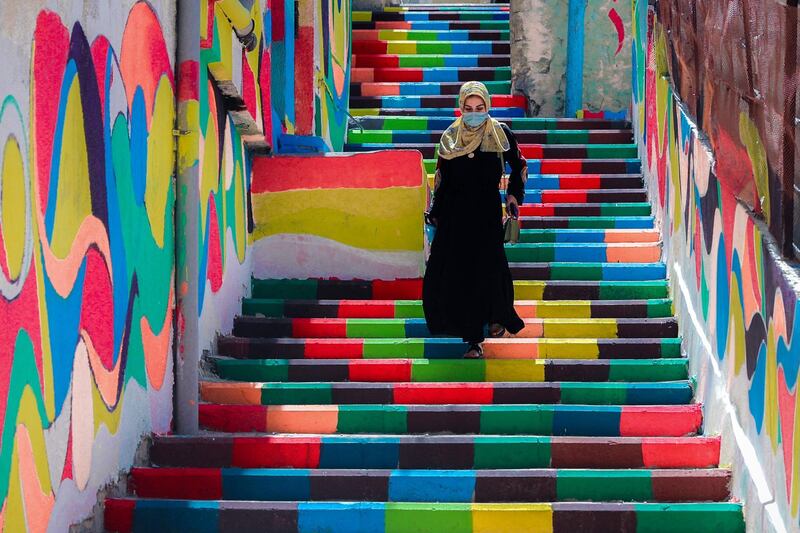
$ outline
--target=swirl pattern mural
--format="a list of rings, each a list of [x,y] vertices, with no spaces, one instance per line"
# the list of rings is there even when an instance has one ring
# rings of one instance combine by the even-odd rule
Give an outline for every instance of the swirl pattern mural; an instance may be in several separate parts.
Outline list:
[[[251,2],[240,0],[202,0],[201,5],[201,46],[204,65],[199,75],[205,76],[207,71],[226,94],[236,100],[243,111],[240,123],[246,123],[250,136],[244,142],[254,142],[259,138],[276,152],[301,152],[342,151],[347,124],[347,111],[349,98],[351,43],[350,2],[345,0],[262,0]],[[241,52],[236,41],[240,29],[234,26],[240,19],[242,28],[249,27],[258,44],[250,51]]]
[[[169,430],[172,405],[172,311],[174,307],[173,124],[175,108],[173,70],[161,22],[152,5],[139,1],[130,9],[121,35],[89,37],[80,22],[64,21],[55,12],[41,11],[36,19],[30,58],[29,102],[19,95],[0,95],[0,365],[0,527],[4,531],[60,529],[90,512],[96,489],[129,465],[142,433]]]
[[[644,0],[634,1],[634,112],[649,168],[648,176],[665,240],[666,259],[671,263],[679,263],[696,298],[685,304],[694,307],[724,375],[722,386],[726,388],[763,469],[782,518],[796,531],[800,504],[800,402],[798,396],[798,375],[800,366],[800,320],[797,297],[800,275],[781,258],[780,248],[770,236],[766,224],[757,222],[746,207],[736,199],[737,191],[717,176],[718,165],[687,111],[676,98],[669,73],[665,29]],[[756,493],[747,494],[747,483],[735,483],[734,492],[752,507],[747,524],[755,530],[766,530]],[[740,163],[758,166],[757,158],[752,155]],[[740,461],[734,461],[739,475],[747,477]],[[700,358],[704,355],[692,352],[691,357]],[[713,378],[700,375],[701,382]]]

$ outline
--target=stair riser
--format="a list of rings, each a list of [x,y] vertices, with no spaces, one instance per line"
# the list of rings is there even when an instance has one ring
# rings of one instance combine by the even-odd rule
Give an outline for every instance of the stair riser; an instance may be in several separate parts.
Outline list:
[[[580,159],[590,161],[596,159],[623,159],[636,157],[636,148],[628,145],[582,145],[578,146],[568,145],[549,145],[521,144],[520,149],[524,158],[529,160],[558,159]],[[345,144],[345,151],[352,152],[398,149],[416,150],[421,152],[426,159],[435,158],[438,150],[438,145],[434,144],[408,143],[410,144],[390,143],[365,143],[361,144],[349,143]],[[623,171],[627,171],[627,165]],[[620,171],[619,167],[615,171]]]
[[[481,67],[510,67],[510,55],[451,55],[447,56],[435,55],[423,55],[370,54],[372,55],[361,54],[353,57],[352,66],[356,68],[419,68],[442,67],[458,68]]]
[[[588,262],[613,263],[628,263],[635,264],[650,263],[657,264],[661,259],[661,244],[648,245],[644,244],[636,246],[609,244],[611,245],[599,244],[531,244],[519,243],[521,244],[506,246],[506,256],[509,263],[554,262],[575,263],[582,264]]]
[[[221,378],[229,380],[275,382],[313,382],[317,381],[336,382],[352,381],[365,382],[436,382],[447,381],[470,382],[555,382],[562,381],[585,382],[622,382],[626,381],[651,382],[686,380],[688,376],[687,362],[681,359],[645,360],[543,361],[521,360],[402,360],[386,361],[378,360],[330,361],[295,360],[234,360],[216,359],[215,363],[217,372]]]
[[[151,450],[151,461],[156,465],[180,467],[301,468],[448,469],[605,468],[710,468],[719,463],[720,437],[606,439],[602,438],[544,437],[433,436],[420,438],[413,436],[387,437],[299,437],[287,436],[253,437],[239,436],[210,439],[194,437],[156,437]]]
[[[381,114],[388,113],[392,109],[423,109],[425,114],[440,109],[447,112],[450,116],[454,116],[458,106],[457,97],[449,96],[418,96],[412,97],[399,96],[395,97],[354,97],[350,99],[350,108],[368,108],[380,109]],[[492,95],[492,115],[497,115],[499,110],[501,118],[503,108],[517,108],[524,114],[526,103],[523,97],[514,96]]]
[[[646,203],[612,204],[578,204],[540,203],[538,204],[525,204],[520,206],[520,217],[527,217],[640,217],[650,216],[651,212],[650,204]]]
[[[505,21],[393,21],[380,21],[376,22],[353,22],[353,30],[412,30],[435,31],[446,31],[455,30],[459,31],[494,30],[503,30],[509,28],[509,23]]]
[[[410,22],[425,21],[509,21],[509,16],[507,12],[499,12],[495,13],[489,12],[464,12],[460,13],[434,12],[429,13],[419,12],[394,13],[378,12],[374,13],[368,12],[353,12],[353,22],[376,21],[406,21]]]
[[[510,55],[510,44],[506,41],[480,41],[462,42],[454,41],[450,42],[442,41],[429,42],[423,41],[389,41],[371,40],[369,41],[356,41],[352,43],[353,53],[357,55],[362,54],[371,55],[380,54],[403,55],[418,55],[439,54],[446,55],[450,54],[459,55]]]
[[[499,119],[515,132],[529,130],[551,130],[564,131],[587,130],[630,130],[631,126],[629,122],[619,121],[571,119],[536,118],[527,118]],[[436,130],[443,131],[453,122],[451,118],[420,117],[409,118],[379,116],[362,118],[362,125],[365,129],[376,130]],[[499,102],[494,98],[492,106],[497,106]]]
[[[442,95],[457,95],[462,83],[444,83],[424,82],[420,83],[414,82],[361,82],[350,84],[350,92],[353,97],[367,96],[372,97],[395,96],[419,96]],[[493,95],[506,94],[511,90],[511,81],[486,81],[487,90]]]
[[[654,219],[650,216],[629,216],[625,217],[601,216],[540,216],[532,217],[520,217],[520,228],[525,229],[644,229],[649,230],[654,228]]]
[[[690,403],[693,392],[689,383],[631,384],[602,383],[598,384],[565,383],[561,384],[546,383],[528,384],[464,384],[445,385],[441,383],[431,384],[367,384],[315,383],[291,384],[229,383],[205,382],[201,385],[201,399],[208,403],[231,405],[350,405],[362,404],[489,405],[504,404],[508,405],[537,404],[594,405],[677,405]]]
[[[105,524],[108,531],[124,533],[131,531],[182,531],[205,532],[279,531],[285,533],[316,531],[337,531],[344,524],[356,524],[359,530],[373,533],[410,531],[409,525],[434,524],[437,530],[455,533],[474,533],[516,531],[524,523],[535,531],[605,533],[643,533],[664,531],[664,524],[670,524],[671,531],[691,531],[695,533],[745,533],[741,504],[590,504],[586,503],[524,504],[443,504],[371,503],[367,504],[271,502],[194,502],[191,506],[182,501],[156,503],[110,500],[105,509]]]
[[[436,108],[432,107],[419,108],[405,107],[410,103],[406,102],[398,102],[396,108],[381,108],[380,103],[373,100],[364,100],[354,103],[354,100],[361,98],[373,98],[371,97],[354,97],[351,101],[350,112],[353,117],[374,116],[404,117],[449,117],[451,123],[454,119],[456,112],[453,107]],[[492,116],[496,119],[505,119],[520,118],[525,116],[525,110],[521,107],[512,107],[504,106],[502,107],[492,106]]]
[[[510,67],[455,68],[356,68],[352,70],[351,82],[357,83],[372,82],[431,82],[431,83],[468,81],[472,80],[481,81],[509,81],[511,77]]]
[[[384,320],[332,319],[286,319],[280,320],[240,317],[234,320],[233,335],[239,337],[262,338],[284,338],[288,337],[307,338],[350,339],[421,338],[432,337],[423,319]],[[675,338],[678,333],[677,323],[674,319],[660,320],[618,320],[608,319],[591,321],[579,320],[570,320],[526,319],[524,329],[515,336],[519,338],[549,338],[598,339]]]
[[[641,172],[641,161],[634,159],[558,159],[527,159],[529,174],[535,175],[540,174],[580,174],[584,173],[595,174],[635,174]],[[436,159],[424,159],[425,170],[429,173],[435,172],[436,164]]]
[[[417,300],[422,297],[422,280],[413,280],[394,282],[307,281],[266,280],[254,282],[252,288],[253,298],[298,298],[321,299],[358,299]],[[668,285],[666,281],[637,281],[633,282],[617,281],[602,282],[560,281],[514,281],[516,300],[612,300],[668,298]]]
[[[584,244],[622,244],[659,243],[661,238],[659,232],[652,230],[573,230],[566,229],[558,231],[538,230],[525,230],[521,232],[519,243]]]
[[[352,42],[369,41],[444,41],[501,41],[509,39],[510,33],[507,26],[505,30],[465,30],[455,29],[442,31],[426,30],[384,29],[380,30],[368,29],[353,29],[352,36]]]
[[[520,144],[626,144],[631,142],[631,132],[622,130],[601,130],[583,131],[578,130],[574,131],[543,131],[515,132],[515,137]],[[348,131],[348,141],[352,143],[438,143],[443,132],[439,131],[432,132],[428,131],[415,132],[411,131],[372,130],[361,132],[356,129]],[[454,94],[458,94],[460,84],[438,84]],[[633,188],[642,188],[643,184],[641,179],[633,181]],[[400,88],[405,87],[409,84],[402,84]]]
[[[516,472],[492,471],[398,471],[372,471],[368,472],[332,470],[299,471],[295,470],[163,469],[136,469],[131,473],[138,497],[209,500],[285,501],[455,502],[463,503],[593,501],[678,502],[727,500],[729,495],[730,472],[717,470],[703,471],[658,471],[614,472],[613,477],[602,472],[541,470]]]
[[[424,318],[422,304],[419,300],[400,302],[359,300],[300,301],[268,300],[262,299],[243,299],[243,314],[248,316],[257,315],[276,318],[391,318]],[[516,302],[515,309],[522,318],[567,318],[571,317],[594,318],[661,318],[673,315],[670,300],[652,300],[647,301],[543,302]]]
[[[583,190],[561,191],[554,191],[526,188],[524,201],[523,205],[530,204],[576,204],[580,203],[593,204],[608,204],[643,203],[647,202],[646,192],[642,190],[609,190],[591,191]],[[506,196],[505,191],[500,190],[501,199],[505,200]],[[627,241],[623,244],[631,243]]]
[[[281,339],[222,337],[218,343],[219,355],[238,358],[331,359],[395,359],[400,358],[461,359],[468,346],[459,339],[445,338],[409,338],[401,337],[372,339],[368,338],[348,339],[285,338]],[[483,344],[484,356],[490,359],[645,359],[681,357],[680,339],[576,339],[529,338],[525,339],[503,339],[489,340]]]
[[[565,405],[497,406],[370,406],[366,405],[296,406],[289,408],[282,406],[226,405],[200,404],[199,409],[200,426],[207,430],[233,432],[253,432],[341,434],[381,433],[386,434],[429,434],[434,433],[512,435],[617,436],[685,436],[697,434],[702,425],[702,413],[699,406],[592,406],[588,408]]]

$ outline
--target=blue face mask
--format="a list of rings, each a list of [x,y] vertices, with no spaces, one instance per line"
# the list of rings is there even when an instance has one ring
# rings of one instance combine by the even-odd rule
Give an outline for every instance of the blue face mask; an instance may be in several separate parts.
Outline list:
[[[479,126],[487,120],[489,116],[488,112],[467,112],[462,114],[462,119],[465,124],[470,127],[474,128]]]

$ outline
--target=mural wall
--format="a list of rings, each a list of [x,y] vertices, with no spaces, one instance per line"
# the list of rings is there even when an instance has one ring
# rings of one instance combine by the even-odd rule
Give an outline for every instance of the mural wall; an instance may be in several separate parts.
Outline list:
[[[198,231],[197,278],[197,313],[200,318],[199,346],[201,350],[210,348],[218,332],[229,332],[241,298],[249,291],[251,269],[248,252],[248,235],[251,229],[249,222],[250,161],[243,138],[248,136],[257,147],[265,143],[271,128],[271,117],[261,111],[269,107],[269,78],[265,79],[266,94],[255,90],[255,73],[261,72],[263,58],[258,47],[248,53],[233,35],[231,24],[221,15],[223,22],[214,23],[214,46],[206,49],[201,39],[198,85],[199,103],[199,137],[197,227]],[[236,64],[241,69],[244,86],[244,109],[238,113],[229,113],[230,78]],[[215,6],[213,1],[208,4],[210,13]],[[240,119],[243,112],[251,122]],[[204,16],[201,2],[201,21],[206,20]],[[252,9],[259,15],[257,2]],[[252,20],[263,21],[262,17],[254,16]],[[218,15],[220,10],[218,1],[216,8]]]
[[[342,148],[347,122],[346,106],[349,97],[350,17],[348,2],[305,0],[297,3],[287,0],[250,1],[242,0],[205,0],[200,3],[200,45],[197,85],[198,155],[188,164],[198,166],[198,201],[196,217],[198,238],[196,279],[191,285],[197,289],[198,350],[210,349],[217,333],[229,331],[240,300],[249,291],[252,269],[248,243],[253,229],[250,192],[252,154],[272,150],[279,153],[322,152]]]
[[[254,272],[255,277],[273,278],[292,277],[298,278],[313,277],[348,279],[388,279],[419,278],[423,273],[424,228],[422,215],[427,199],[427,178],[419,151],[392,151],[338,156],[256,158],[253,168],[253,209],[255,221]]]
[[[61,530],[87,516],[95,504],[97,490],[130,465],[142,434],[170,429],[172,409],[172,329],[174,300],[174,197],[173,122],[175,106],[173,7],[170,2],[122,2],[56,12],[40,8],[41,3],[0,2],[0,46],[4,51],[4,75],[0,80],[0,461],[0,530],[13,531]]]
[[[667,45],[667,28],[643,0],[634,1],[634,112],[642,153],[647,162],[649,187],[663,234],[678,315],[693,371],[698,377],[698,398],[706,404],[706,432],[723,434],[723,462],[734,465],[734,495],[747,503],[748,531],[773,531],[775,523],[784,522],[790,531],[800,530],[800,402],[798,396],[798,375],[800,368],[800,315],[797,296],[800,286],[797,270],[781,258],[781,251],[767,230],[737,198],[737,188],[719,175],[734,165],[753,168],[765,162],[762,153],[715,151],[695,124],[689,107],[678,96],[670,72],[670,49]],[[741,126],[755,135],[757,128],[750,128],[745,116]]]
[[[735,196],[764,219],[787,255],[793,255],[793,190],[795,186],[795,171],[800,170],[796,147],[798,124],[795,120],[798,88],[798,2],[729,0],[705,1],[677,0],[659,3],[658,21],[672,38],[665,39],[666,64],[676,90],[690,115],[707,135],[716,157],[716,176]],[[800,243],[800,223],[794,241]]]
[[[245,136],[245,142],[251,147],[261,142],[280,153],[301,152],[340,151],[343,145],[347,122],[347,104],[349,100],[350,26],[350,5],[348,0],[202,0],[201,5],[201,43],[203,62],[227,99],[229,108],[239,108],[243,113],[234,113],[233,117]],[[242,52],[238,38],[244,34],[252,36],[252,50]]]
[[[532,115],[577,117],[585,111],[587,116],[605,112],[626,114],[630,104],[631,32],[631,0],[572,0],[561,2],[542,0],[511,0],[512,59],[513,90],[528,95]]]

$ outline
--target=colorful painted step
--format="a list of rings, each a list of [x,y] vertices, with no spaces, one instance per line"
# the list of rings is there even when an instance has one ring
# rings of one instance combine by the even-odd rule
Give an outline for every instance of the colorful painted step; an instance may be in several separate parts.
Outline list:
[[[422,358],[433,359],[460,359],[467,347],[461,339],[449,338],[400,337],[382,338],[275,338],[221,336],[218,341],[218,351],[220,355],[242,358],[371,359]],[[528,338],[521,337],[487,340],[484,346],[484,356],[488,359],[641,359],[681,357],[680,338],[622,338]]]
[[[467,68],[431,67],[429,68],[353,68],[351,72],[351,82],[438,82],[461,82],[473,80],[486,81],[509,81],[511,77],[511,67],[473,67]]]
[[[534,189],[527,186],[525,192],[524,203],[549,203],[553,204],[566,203],[587,203],[591,204],[602,203],[645,203],[647,199],[647,193],[639,189],[591,190],[560,190]],[[505,199],[505,192],[501,190],[501,198]]]
[[[215,434],[211,437],[154,435],[150,458],[154,465],[173,467],[260,468],[308,468],[335,469],[343,468],[406,469],[517,469],[543,468],[658,469],[670,468],[687,469],[710,468],[717,464],[721,445],[721,437],[592,437],[445,435],[413,436],[360,435],[283,435],[265,436]]]
[[[498,20],[496,21],[373,21],[357,21],[353,23],[353,30],[369,30],[376,29],[380,30],[389,29],[412,30],[444,31],[455,30],[508,30],[508,24],[506,21]]]
[[[507,30],[459,30],[453,29],[441,31],[434,30],[402,29],[383,29],[365,30],[355,29],[352,33],[352,41],[416,41],[495,41],[508,40],[511,33]]]
[[[641,171],[641,161],[633,159],[527,159],[529,172],[535,175],[540,174],[564,174],[587,173],[618,174],[624,174],[637,173]],[[433,173],[436,167],[436,159],[424,159],[426,172]]]
[[[510,67],[510,56],[501,54],[487,55],[452,55],[444,56],[436,54],[400,55],[396,54],[366,54],[354,56],[352,68],[409,68],[444,67]]]
[[[528,117],[508,119],[500,119],[500,121],[508,125],[515,133],[528,131],[553,130],[560,132],[567,132],[577,130],[630,130],[630,123],[623,121],[613,121],[597,119],[536,118]],[[435,117],[395,117],[379,115],[375,116],[362,118],[360,122],[365,129],[376,130],[436,130],[443,131],[452,123],[452,119]],[[498,98],[494,98],[492,103],[495,107],[500,103]]]
[[[492,55],[496,54],[505,55],[510,55],[510,44],[506,41],[493,40],[477,41],[432,41],[378,40],[362,40],[351,43],[355,54],[393,54],[402,55],[449,54],[464,55],[468,54],[483,55]]]
[[[524,229],[650,229],[654,228],[654,220],[652,216],[628,216],[624,217],[610,216],[529,216],[520,218],[520,226]]]
[[[663,383],[567,382],[554,383],[542,382],[527,383],[515,382],[471,383],[446,382],[410,383],[368,383],[308,382],[295,383],[273,382],[200,382],[200,399],[208,403],[232,405],[276,405],[419,404],[441,405],[474,404],[478,405],[499,404],[529,404],[630,405],[678,405],[690,402],[693,394],[692,386],[688,381]]]
[[[304,469],[134,468],[131,473],[136,495],[146,498],[213,500],[276,501],[325,501],[416,502],[507,503],[580,501],[585,502],[620,501],[645,502],[671,502],[712,501],[727,498],[731,472],[719,469],[617,470],[565,470],[543,469],[507,470],[412,470]]]
[[[276,280],[252,280],[252,297],[259,298],[353,299],[386,300],[416,300],[422,297],[422,279],[413,279],[392,281],[298,280],[274,279]],[[659,299],[668,298],[668,282],[663,279],[650,281],[557,281],[519,280],[514,282],[516,300],[612,300],[635,299]]]
[[[417,338],[430,336],[425,320],[420,318],[391,319],[319,318],[312,319],[298,318],[270,318],[241,316],[234,319],[233,334],[240,337],[256,337],[277,338],[281,337],[338,338]],[[623,338],[678,337],[677,320],[671,317],[659,319],[636,319],[524,318],[525,328],[518,337],[575,338]]]
[[[106,526],[109,531],[124,533],[133,531],[196,532],[278,531],[287,533],[317,531],[342,531],[342,524],[348,524],[346,531],[400,533],[426,531],[426,524],[436,531],[459,533],[519,533],[521,524],[525,524],[523,531],[562,533],[588,532],[593,533],[663,533],[680,531],[698,533],[745,533],[741,503],[686,503],[682,504],[642,503],[529,503],[523,504],[411,503],[277,502],[112,499],[106,502]]]
[[[520,242],[565,243],[641,243],[646,242],[653,243],[660,242],[660,234],[654,230],[622,230],[600,229],[567,229],[555,230],[539,229],[537,230],[522,230],[520,234]]]
[[[591,144],[621,144],[630,143],[632,139],[632,133],[628,130],[574,130],[568,131],[546,130],[515,131],[515,138],[519,143],[528,144],[574,144],[578,143]],[[356,144],[361,143],[437,143],[444,131],[436,130],[365,130],[351,129],[348,133],[348,142]],[[451,88],[455,91],[451,94],[458,94],[461,83],[441,83],[436,85]],[[637,183],[637,187],[641,188],[641,183]],[[409,84],[402,84],[401,89]],[[489,85],[490,93],[493,88]]]
[[[214,431],[241,432],[348,434],[433,434],[438,433],[504,435],[616,436],[624,437],[665,436],[679,437],[698,434],[702,426],[702,407],[698,405],[662,405],[650,406],[610,405],[558,405],[536,404],[514,405],[387,405],[369,404],[347,405],[282,405],[278,406],[203,404],[199,405],[200,428]]]
[[[508,254],[512,275],[515,279],[564,281],[569,280],[598,281],[650,281],[664,279],[666,270],[665,264],[658,262],[643,263],[577,262],[534,262],[514,261],[513,254]],[[525,231],[536,231],[534,230],[521,230]]]
[[[380,102],[371,97],[352,97],[350,113],[353,117],[385,116],[406,117],[415,117],[419,116],[430,117],[451,117],[449,122],[452,122],[457,113],[452,107],[427,107],[423,109],[419,108],[405,107],[414,102],[400,101],[396,102],[397,107],[389,108],[373,107]],[[519,105],[515,107],[502,106],[492,107],[492,114],[495,119],[508,119],[525,116],[525,108]]]
[[[295,300],[260,298],[245,298],[242,303],[243,316],[256,316],[299,318],[423,318],[422,302],[418,300],[336,300]],[[672,316],[672,302],[666,298],[648,300],[544,301],[526,301],[518,300],[515,304],[515,309],[521,317],[528,318],[659,318]]]
[[[449,359],[337,359],[241,359],[215,358],[213,362],[217,373],[222,379],[237,381],[292,382],[335,381],[384,382],[441,382],[445,381],[466,382],[551,382],[564,381],[587,382],[655,382],[687,380],[688,365],[686,359],[676,358],[670,359],[560,360],[502,359],[467,360]]]
[[[366,96],[374,97],[393,96],[417,96],[440,95],[458,95],[462,82],[443,83],[437,82],[358,82],[351,84],[350,89],[351,96],[355,97]],[[485,84],[490,94],[507,94],[511,89],[511,81],[486,81]]]
[[[416,112],[423,107],[425,116],[430,112],[434,112],[438,108],[440,113],[452,116],[456,114],[457,96],[402,96],[372,97],[362,96],[360,97],[351,97],[350,102],[351,108],[374,108],[375,112],[371,114],[380,115],[389,113],[391,109],[403,110],[407,108]],[[524,117],[524,111],[527,104],[524,97],[505,95],[492,95],[492,109],[493,115],[505,108],[516,108],[522,111]],[[501,112],[500,117],[504,116]]]
[[[615,145],[590,144],[586,145],[562,145],[558,144],[552,145],[520,144],[520,149],[524,158],[533,160],[552,159],[610,160],[631,158],[636,156],[637,150],[636,146],[627,144]],[[438,144],[428,143],[358,143],[348,142],[345,146],[346,151],[350,152],[365,151],[373,151],[391,149],[417,150],[421,152],[425,158],[435,158],[438,152]]]
[[[354,22],[377,21],[479,21],[497,20],[506,21],[509,19],[508,12],[496,12],[473,10],[474,11],[446,12],[439,11],[426,13],[422,12],[378,12],[356,11],[352,12],[352,19]]]

